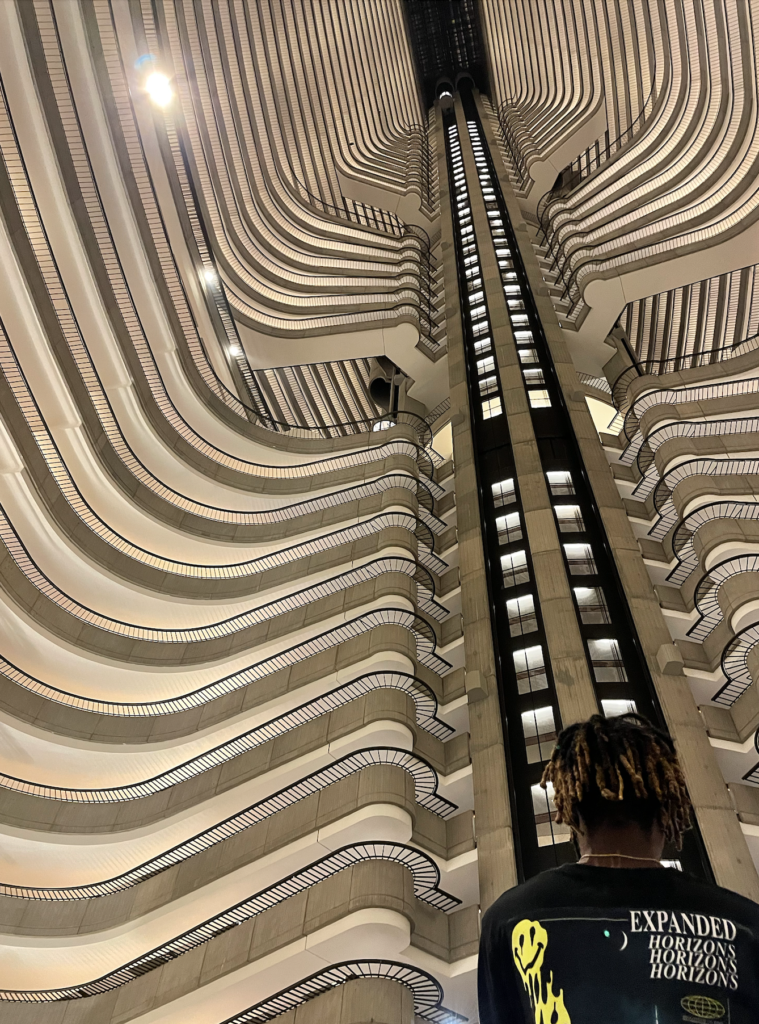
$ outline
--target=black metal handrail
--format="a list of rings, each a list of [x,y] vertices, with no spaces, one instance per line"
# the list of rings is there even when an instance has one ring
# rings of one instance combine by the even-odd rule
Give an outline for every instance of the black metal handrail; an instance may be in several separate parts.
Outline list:
[[[214,369],[194,320],[168,241],[164,238],[165,245],[158,248],[173,264],[176,288],[183,298],[184,326],[192,332],[195,347],[202,355],[200,362],[194,359],[194,364],[211,393],[226,406],[248,421],[252,419],[264,428],[303,438],[338,437],[353,433],[370,432],[379,424],[401,421],[412,425],[424,446],[431,444],[431,432],[422,418],[411,413],[401,412],[392,417],[385,416],[324,425],[312,428],[277,420],[262,414],[261,410],[245,404],[221,380]],[[102,229],[95,232],[99,247],[108,242],[108,257],[105,262],[107,273],[118,272],[118,284],[114,291],[118,302],[119,293],[128,300],[129,307],[124,323],[137,325],[143,334],[141,326],[112,238],[71,94],[66,68],[62,59],[54,12],[37,11],[38,18],[49,15],[47,42],[56,41],[56,66],[58,74],[51,77],[57,101],[61,102],[60,84],[66,83],[66,105],[69,116],[63,116],[62,121],[71,150],[80,156],[74,166],[77,175],[86,174],[87,180],[81,192],[94,229],[96,221]],[[15,162],[23,180],[9,172],[14,190],[22,189],[26,203],[21,202],[22,215],[33,213],[42,238],[46,239],[1,83],[0,84],[0,111],[7,130],[4,142],[13,144]],[[149,219],[151,232],[159,228],[165,233],[165,227],[155,197],[153,182],[146,164],[143,165],[144,176],[154,201],[154,216]],[[398,303],[390,309],[403,309],[403,303]],[[49,257],[55,267],[55,259],[50,252]],[[53,58],[48,48],[48,61]],[[174,419],[180,415],[173,409]],[[140,153],[144,164],[144,154]],[[8,162],[4,151],[3,158]]]
[[[645,498],[655,484],[652,476],[646,477],[649,469],[655,469],[655,453],[668,441],[684,438],[697,439],[716,436],[731,436],[759,432],[759,416],[749,416],[714,420],[692,421],[681,420],[664,424],[652,430],[646,437],[637,454],[636,464],[643,478],[632,491],[634,497]]]
[[[361,676],[291,710],[283,713],[160,774],[125,787],[96,790],[63,790],[80,794],[81,799],[68,802],[85,803],[92,802],[92,793],[106,794],[93,802],[118,802],[148,797],[199,776],[313,721],[373,692],[384,689],[395,690],[408,695],[414,704],[416,722],[419,727],[442,741],[448,739],[454,730],[437,717],[437,700],[433,692],[424,682],[407,673],[383,672]],[[127,888],[141,880],[142,867],[101,884],[107,887],[94,892],[92,884],[74,888],[82,894],[65,898],[87,898]],[[12,785],[5,786],[7,776],[0,776],[0,785],[15,792],[48,799],[62,799],[58,796],[49,796],[49,789],[27,780],[11,779]],[[0,895],[20,895],[16,887],[0,884]],[[128,715],[136,705],[122,704],[118,706],[122,715]]]
[[[544,222],[544,217],[552,198],[563,198],[583,180],[607,162],[637,135],[641,134],[654,110],[658,96],[656,85],[656,56],[654,51],[651,88],[639,113],[626,129],[618,134],[615,139],[610,140],[608,127],[603,134],[561,172],[562,180],[558,188],[554,186],[541,196],[536,209],[540,230],[543,235],[543,244],[547,244],[547,228]],[[583,170],[583,157],[585,157],[585,164]],[[594,156],[590,157],[593,149]],[[568,177],[564,177],[569,170]]]
[[[759,458],[731,458],[721,459],[710,457],[701,457],[687,460],[668,470],[658,482],[654,491],[654,506],[660,515],[648,534],[658,540],[662,539],[676,523],[678,516],[671,496],[678,483],[690,476],[698,475],[711,476],[734,476],[759,475]]]
[[[646,410],[657,405],[673,405],[695,401],[703,402],[726,397],[735,397],[759,394],[759,377],[744,377],[723,382],[713,381],[707,383],[683,384],[679,382],[674,386],[662,386],[652,387],[627,403],[627,383],[625,383],[625,398],[624,405],[626,409],[624,424],[625,434],[629,443],[619,460],[625,465],[630,465],[637,456],[646,440],[640,432],[640,420]],[[628,368],[619,379],[623,378],[633,368]]]
[[[719,592],[724,583],[736,576],[746,573],[759,573],[759,554],[745,554],[726,558],[710,567],[697,585],[694,594],[694,603],[699,615],[698,621],[688,629],[686,636],[700,642],[708,636],[724,618],[723,611],[718,599]]]
[[[460,902],[430,883],[435,867],[434,862],[416,849],[403,844],[375,843],[343,848],[304,869],[296,872],[122,966],[92,981],[74,986],[50,989],[26,990],[0,989],[1,1001],[44,1003],[85,998],[116,989],[280,904],[289,898],[364,860],[388,861],[401,864],[411,872],[416,897],[442,911],[453,909]]]
[[[759,645],[759,624],[752,624],[742,629],[726,646],[721,657],[721,668],[727,680],[717,691],[711,701],[721,706],[732,706],[737,700],[754,682],[748,666],[748,657],[751,651]],[[756,767],[746,774],[751,776]]]
[[[412,578],[421,592],[418,598],[419,605],[435,618],[442,621],[449,611],[434,601],[435,584],[431,572],[413,559],[391,556],[375,558],[319,583],[215,622],[194,627],[174,628],[153,627],[113,618],[86,606],[59,588],[38,566],[0,505],[0,539],[19,570],[39,593],[69,615],[95,628],[140,642],[167,644],[183,644],[200,643],[228,636],[348,589],[382,578],[388,573],[395,573]]]
[[[279,881],[264,891],[271,901],[270,906],[279,901],[276,892],[292,880],[297,882],[298,876],[319,874],[319,880],[362,860],[374,859],[372,851],[376,848],[403,851],[403,862],[409,866],[414,877],[415,894],[425,902],[445,912],[455,908],[461,901],[455,897],[439,891],[440,871],[432,857],[418,849],[400,843],[364,842],[348,845]],[[122,891],[160,873],[143,864],[140,868],[104,882],[68,887],[51,888],[47,887],[17,886],[0,883],[0,894],[9,898],[61,903],[104,897]],[[135,877],[144,868],[147,872]],[[167,865],[159,870],[168,870]],[[296,887],[290,894],[298,892]]]
[[[108,715],[168,715],[193,709],[242,688],[315,655],[358,637],[375,628],[392,625],[405,629],[413,635],[419,662],[440,675],[446,674],[452,666],[435,652],[437,641],[434,629],[425,619],[405,609],[383,608],[365,613],[268,658],[213,681],[185,694],[149,702],[119,702],[84,698],[68,692],[30,675],[0,655],[0,672],[17,685],[44,698],[73,707]]]
[[[225,565],[204,565],[182,562],[164,557],[132,543],[102,520],[83,496],[73,479],[15,360],[10,365],[5,361],[6,343],[0,324],[0,366],[16,400],[30,434],[37,446],[54,482],[77,518],[101,540],[121,554],[166,573],[197,579],[234,579],[258,573],[343,543],[348,543],[389,526],[399,526],[415,534],[422,547],[419,557],[421,562],[438,573],[445,568],[445,563],[434,554],[434,536],[428,525],[412,513],[387,512],[356,524],[254,559]],[[371,451],[380,453],[385,445]]]
[[[687,515],[676,526],[672,536],[672,545],[678,564],[671,570],[666,579],[668,583],[680,586],[699,565],[699,558],[693,544],[693,539],[700,527],[709,522],[721,519],[731,520],[738,519],[749,521],[759,520],[759,503],[745,500],[727,500],[703,505]],[[707,578],[712,571],[717,569],[723,563],[716,563],[703,579]],[[696,593],[701,584],[696,586]]]
[[[404,239],[417,238],[422,244],[422,249],[419,253],[422,269],[420,276],[420,303],[428,320],[427,339],[432,346],[437,344],[432,337],[432,313],[431,290],[425,295],[424,285],[431,289],[430,261],[431,257],[429,235],[418,225],[407,225],[394,215],[370,206],[343,198],[345,209],[328,202],[310,192],[298,178],[290,163],[290,169],[294,180],[307,196],[307,201],[322,213],[350,221],[362,227],[368,227]],[[199,197],[194,186],[187,149],[182,139],[169,107],[163,111],[165,125],[169,138],[175,170],[179,177],[183,197],[188,207],[193,234],[198,242],[198,228],[202,236],[202,244],[210,252],[212,248],[202,215]],[[152,52],[158,52],[162,45],[159,39],[160,29],[152,17],[148,17],[145,22],[146,35],[156,45]],[[282,183],[286,185],[281,176],[277,165],[277,173]],[[172,135],[176,140],[176,144],[172,144]],[[351,217],[351,202],[353,206],[353,217]],[[190,102],[194,104],[194,99],[191,95]]]
[[[227,1019],[223,1024],[265,1024],[325,992],[353,980],[375,978],[391,980],[406,987],[413,993],[415,1017],[430,1024],[465,1024],[466,1018],[442,1006],[443,992],[441,986],[434,977],[418,968],[391,961],[364,960],[337,964],[316,973],[243,1011]]]

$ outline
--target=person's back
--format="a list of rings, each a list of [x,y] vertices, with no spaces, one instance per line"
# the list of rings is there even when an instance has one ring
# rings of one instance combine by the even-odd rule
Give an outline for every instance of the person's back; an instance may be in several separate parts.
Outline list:
[[[726,1024],[759,1023],[759,906],[748,899],[659,864],[665,839],[678,841],[689,820],[689,804],[670,740],[633,716],[607,721],[597,716],[589,722],[564,731],[544,778],[554,785],[558,816],[575,830],[581,856],[579,862],[548,871],[503,894],[483,916],[479,970],[480,1024],[676,1024],[721,1020]]]

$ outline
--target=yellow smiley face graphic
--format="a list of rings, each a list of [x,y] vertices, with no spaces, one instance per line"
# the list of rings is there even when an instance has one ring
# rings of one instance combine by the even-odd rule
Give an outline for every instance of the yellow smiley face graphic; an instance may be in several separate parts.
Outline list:
[[[548,943],[548,933],[539,922],[525,919],[517,923],[512,932],[511,945],[514,962],[529,996],[536,1024],[571,1024],[571,1019],[564,1003],[563,990],[559,990],[558,995],[553,993],[553,973],[544,984],[542,975],[543,963]]]

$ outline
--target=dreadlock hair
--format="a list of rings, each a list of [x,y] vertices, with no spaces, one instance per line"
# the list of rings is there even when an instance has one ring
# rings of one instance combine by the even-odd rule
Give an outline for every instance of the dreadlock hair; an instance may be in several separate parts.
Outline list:
[[[597,714],[587,721],[571,725],[560,733],[556,746],[542,776],[541,787],[553,784],[557,823],[565,823],[578,833],[584,827],[592,831],[602,823],[636,821],[648,832],[656,821],[663,830],[666,840],[681,849],[683,834],[691,825],[691,804],[672,740],[641,715],[631,713],[609,719]]]

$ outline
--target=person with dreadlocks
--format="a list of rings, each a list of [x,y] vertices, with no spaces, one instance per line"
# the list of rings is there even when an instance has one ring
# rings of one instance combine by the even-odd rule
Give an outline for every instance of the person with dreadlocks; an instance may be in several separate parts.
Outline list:
[[[554,799],[556,824],[569,827],[578,859],[542,873],[504,893],[485,913],[482,923],[478,975],[480,1024],[703,1024],[706,1020],[731,1024],[759,1024],[759,906],[751,900],[662,864],[665,845],[678,851],[691,824],[691,806],[672,739],[638,714],[609,718],[598,715],[562,730],[540,783]]]

